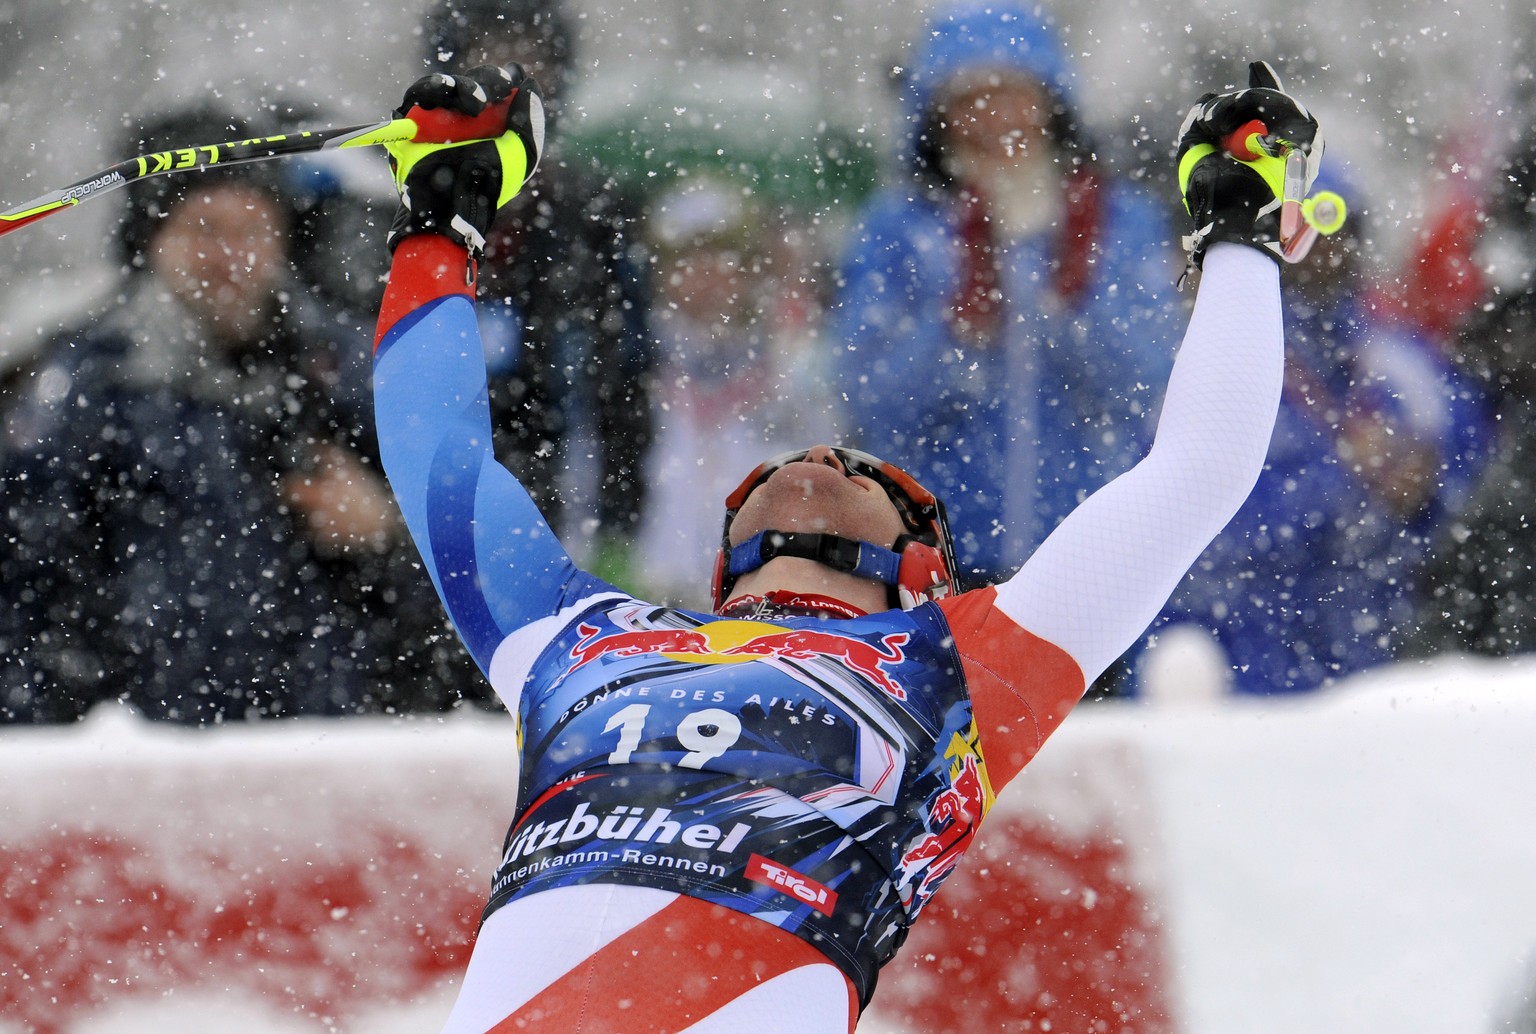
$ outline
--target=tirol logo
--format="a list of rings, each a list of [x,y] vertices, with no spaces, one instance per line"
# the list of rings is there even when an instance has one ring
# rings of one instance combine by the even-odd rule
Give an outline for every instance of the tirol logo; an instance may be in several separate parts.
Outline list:
[[[828,887],[785,866],[777,864],[754,852],[750,857],[745,873],[747,879],[769,886],[828,916],[833,914],[838,895]]]
[[[906,699],[906,690],[888,675],[885,668],[900,665],[906,658],[907,632],[884,635],[876,645],[854,637],[813,629],[790,629],[755,621],[726,620],[705,623],[696,627],[646,628],[606,632],[597,625],[582,623],[577,628],[582,637],[568,653],[574,662],[566,676],[602,656],[629,657],[654,654],[668,659],[701,664],[727,664],[764,659],[812,660],[823,659],[838,662],[896,699]]]

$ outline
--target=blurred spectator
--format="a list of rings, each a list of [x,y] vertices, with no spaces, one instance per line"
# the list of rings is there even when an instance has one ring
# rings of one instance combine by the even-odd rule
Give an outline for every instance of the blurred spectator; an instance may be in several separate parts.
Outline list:
[[[1461,340],[1470,368],[1483,376],[1493,399],[1498,431],[1494,458],[1468,500],[1460,507],[1435,550],[1420,618],[1420,651],[1461,650],[1500,656],[1536,650],[1536,461],[1536,289],[1529,284],[1518,292],[1496,296],[1468,327]]]
[[[654,305],[652,321],[658,347],[654,388],[656,437],[646,469],[651,501],[642,522],[639,577],[652,593],[670,601],[708,609],[708,599],[696,596],[710,583],[716,550],[705,547],[720,535],[720,517],[699,500],[724,500],[739,482],[739,471],[752,468],[766,455],[833,438],[825,356],[814,334],[814,299],[804,296],[797,273],[803,258],[792,245],[802,236],[786,230],[784,212],[770,212],[747,182],[707,175],[683,180],[653,201],[646,235],[651,255]]]
[[[1305,263],[1290,271],[1286,302],[1287,369],[1281,405],[1265,470],[1242,509],[1199,560],[1158,621],[1160,629],[1186,621],[1212,634],[1231,673],[1230,690],[1246,694],[1301,692],[1392,659],[1412,636],[1416,603],[1431,543],[1449,507],[1465,496],[1485,454],[1490,425],[1482,397],[1431,342],[1377,316],[1370,306],[1363,213],[1356,211],[1340,235],[1320,240]],[[1358,192],[1335,181],[1318,187],[1341,190],[1360,208]]]
[[[561,107],[575,63],[577,38],[561,0],[439,0],[426,15],[427,62],[436,70],[449,71],[484,64],[520,63],[539,81],[549,115],[549,134],[539,176],[496,218],[479,271],[481,329],[486,345],[498,455],[519,477],[574,550],[589,530],[577,522],[587,513],[564,506],[573,491],[597,521],[588,566],[620,583],[647,494],[641,470],[650,441],[650,406],[643,387],[650,364],[643,287],[626,236],[636,216],[594,170],[562,149]]]
[[[1429,172],[1424,211],[1407,244],[1406,255],[1395,277],[1378,292],[1378,307],[1393,320],[1428,338],[1461,362],[1455,352],[1471,323],[1490,301],[1521,290],[1536,269],[1532,201],[1536,175],[1536,124],[1495,119],[1467,121],[1446,130],[1447,138]],[[1507,103],[1513,112],[1529,111],[1535,98],[1528,84]]]
[[[1380,304],[1383,312],[1402,325],[1438,344],[1449,346],[1488,288],[1488,279],[1476,256],[1487,219],[1487,199],[1478,185],[1465,173],[1446,175],[1407,245],[1407,254],[1394,281],[1381,291]],[[1452,147],[1451,154],[1461,153]]]
[[[131,185],[120,242],[126,274],[116,307],[50,342],[21,402],[5,470],[3,601],[0,606],[0,721],[58,721],[76,718],[100,699],[124,699],[148,717],[200,724],[246,717],[344,713],[441,705],[443,689],[430,675],[427,645],[439,626],[401,605],[423,581],[380,472],[357,451],[369,441],[371,418],[344,405],[360,393],[341,382],[368,348],[357,322],[320,305],[292,278],[288,252],[292,211],[275,187],[276,166],[262,165],[150,179]],[[130,154],[195,141],[248,137],[258,130],[211,108],[194,108],[154,118],[123,145]]]
[[[1166,380],[1179,318],[1173,291],[1182,261],[1163,205],[1098,163],[1073,107],[1073,70],[1052,18],[1040,8],[1004,3],[941,8],[916,42],[901,96],[907,122],[903,176],[875,197],[852,232],[832,339],[841,342],[837,386],[847,400],[850,442],[880,455],[932,457],[911,473],[948,501],[964,580],[969,585],[1004,579],[1085,495],[1131,465],[1150,442],[1152,389]]]
[[[1487,214],[1474,241],[1483,292],[1447,348],[1469,377],[1482,386],[1491,400],[1497,428],[1493,459],[1469,496],[1457,509],[1435,548],[1422,603],[1416,652],[1465,651],[1502,656],[1536,650],[1536,536],[1531,525],[1536,516],[1536,279],[1536,122],[1530,122],[1507,154],[1484,204]]]
[[[35,436],[27,425],[29,407],[23,404],[28,384],[42,361],[46,337],[40,333],[28,333],[15,327],[0,315],[0,470],[18,446]]]
[[[370,327],[382,297],[390,259],[389,251],[379,244],[400,203],[388,167],[376,150],[322,151],[286,159],[274,169],[297,215],[292,232],[291,261],[297,278],[328,306],[359,314],[358,323]],[[277,132],[344,124],[344,118],[318,104],[289,103],[279,113]],[[365,352],[359,361],[366,367],[372,360]],[[364,402],[371,407],[371,390]]]

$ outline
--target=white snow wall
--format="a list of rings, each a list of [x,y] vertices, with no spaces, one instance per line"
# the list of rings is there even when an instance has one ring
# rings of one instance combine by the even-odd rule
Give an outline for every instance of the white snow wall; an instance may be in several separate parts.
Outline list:
[[[1531,991],[1526,975],[1536,934],[1536,667],[1447,661],[1356,680],[1328,694],[1289,703],[1182,710],[1120,704],[1085,708],[1072,717],[995,809],[977,845],[881,980],[880,1005],[860,1023],[861,1034],[997,1031],[1282,1032],[1491,1032]],[[99,712],[78,728],[0,730],[0,1033],[173,1034],[217,1028],[225,1032],[426,1031],[442,1021],[467,954],[514,795],[511,724],[494,716],[457,716],[445,721],[319,721],[189,732]]]

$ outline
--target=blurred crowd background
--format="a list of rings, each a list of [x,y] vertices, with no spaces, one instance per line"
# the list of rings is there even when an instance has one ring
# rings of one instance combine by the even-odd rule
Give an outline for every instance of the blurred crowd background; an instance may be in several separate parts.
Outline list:
[[[1371,667],[1452,651],[1506,655],[1536,649],[1536,534],[1535,376],[1536,148],[1528,11],[1373,1],[1298,5],[1259,0],[1219,14],[1149,5],[948,4],[433,0],[416,4],[220,10],[174,1],[130,6],[67,2],[1,5],[0,204],[15,205],[143,150],[377,119],[426,70],[519,60],[533,68],[551,102],[551,146],[537,179],[492,228],[479,291],[499,455],[522,477],[581,562],[646,599],[705,607],[724,496],[761,458],[784,449],[840,440],[901,464],[948,501],[967,585],[1006,577],[1077,502],[1144,452],[1192,295],[1178,290],[1184,222],[1169,160],[1179,119],[1200,92],[1243,84],[1248,59],[1267,58],[1320,118],[1330,142],[1323,183],[1351,202],[1348,226],[1287,272],[1288,377],[1269,464],[1248,504],[1191,572],[1147,638],[1093,688],[1096,699],[1144,696],[1148,659],[1170,638],[1199,645],[1205,694],[1269,695],[1312,691]],[[0,240],[0,722],[70,722],[105,702],[187,725],[306,714],[416,713],[498,706],[447,628],[377,468],[367,378],[373,319],[388,262],[383,236],[396,204],[382,155],[348,152],[149,181]]]

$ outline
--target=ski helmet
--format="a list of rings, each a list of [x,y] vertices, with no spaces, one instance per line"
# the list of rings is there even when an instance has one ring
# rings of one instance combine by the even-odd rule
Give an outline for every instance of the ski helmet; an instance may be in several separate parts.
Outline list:
[[[956,592],[955,573],[958,567],[944,504],[901,468],[862,451],[837,446],[831,450],[850,475],[868,477],[882,487],[895,506],[907,531],[889,548],[829,534],[765,530],[732,547],[729,533],[736,515],[751,493],[781,467],[804,460],[811,450],[795,450],[768,459],[753,470],[727,498],[721,545],[716,559],[712,590],[713,606],[717,612],[725,605],[736,579],[778,556],[794,556],[814,560],[838,570],[881,581],[888,586],[892,608],[910,609],[925,601],[943,598]]]

